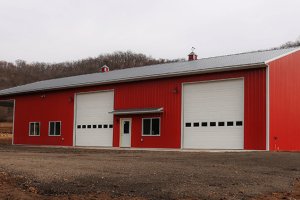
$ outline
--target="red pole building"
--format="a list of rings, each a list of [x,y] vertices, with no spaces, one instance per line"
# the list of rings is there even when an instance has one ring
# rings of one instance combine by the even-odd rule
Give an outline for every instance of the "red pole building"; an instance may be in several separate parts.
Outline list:
[[[276,150],[300,150],[299,135],[300,126],[297,122],[300,111],[298,91],[300,87],[299,77],[300,73],[300,49],[282,49],[280,50],[262,51],[216,57],[197,60],[196,54],[192,55],[194,62],[181,62],[145,67],[132,68],[110,72],[107,66],[101,67],[101,73],[91,74],[59,79],[49,80],[0,91],[0,100],[14,99],[15,103],[14,128],[14,144],[77,146],[92,146],[148,148],[217,149]]]

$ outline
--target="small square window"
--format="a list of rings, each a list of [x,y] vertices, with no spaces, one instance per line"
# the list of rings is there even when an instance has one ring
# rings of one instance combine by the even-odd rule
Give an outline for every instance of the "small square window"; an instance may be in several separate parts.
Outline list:
[[[242,126],[243,124],[243,122],[241,121],[236,121],[236,126]]]
[[[207,127],[208,125],[208,123],[206,122],[202,122],[201,125],[203,127]]]
[[[30,122],[29,125],[29,135],[32,136],[40,136],[40,123],[38,122]]]
[[[227,126],[233,126],[234,125],[233,121],[228,121],[227,124]]]
[[[108,128],[108,125],[106,124],[102,126],[104,127],[102,128]]]
[[[218,122],[218,126],[225,126],[225,122]]]
[[[57,121],[50,121],[49,124],[49,135],[52,136],[60,136],[61,134],[61,122]]]
[[[102,125],[98,125],[98,128],[102,128]]]
[[[185,127],[191,127],[191,123],[189,122],[188,121],[185,125]]]
[[[89,130],[92,126],[91,125],[87,125],[87,127]]]
[[[216,126],[216,122],[210,122],[210,126],[212,127]]]
[[[97,125],[93,125],[93,129],[97,128]]]
[[[86,127],[86,125],[82,125],[82,128],[85,129]]]
[[[81,125],[77,125],[77,128],[80,129],[81,129]]]
[[[200,125],[200,123],[198,122],[194,122],[193,125],[195,127],[199,127]]]
[[[160,134],[160,118],[146,118],[142,120],[142,131],[143,129],[142,135],[145,136],[159,136]],[[191,123],[190,124],[191,126]]]
[[[109,128],[113,128],[113,124],[111,124],[110,123]]]

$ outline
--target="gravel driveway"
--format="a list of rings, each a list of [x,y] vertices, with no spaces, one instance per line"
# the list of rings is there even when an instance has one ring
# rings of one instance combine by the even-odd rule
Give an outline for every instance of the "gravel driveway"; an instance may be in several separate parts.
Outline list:
[[[240,152],[232,153],[182,152],[134,151],[74,149],[70,148],[47,148],[4,145],[0,145],[0,170],[2,178],[2,188],[8,185],[18,188],[23,192],[30,192],[42,198],[70,197],[74,199],[87,198],[96,199],[101,197],[110,198],[124,199],[129,198],[144,199],[243,199],[262,198],[279,193],[283,193],[288,196],[297,194],[290,192],[294,189],[294,185],[300,177],[300,153],[279,152]],[[37,197],[28,195],[28,199]],[[14,199],[13,193],[10,197]]]

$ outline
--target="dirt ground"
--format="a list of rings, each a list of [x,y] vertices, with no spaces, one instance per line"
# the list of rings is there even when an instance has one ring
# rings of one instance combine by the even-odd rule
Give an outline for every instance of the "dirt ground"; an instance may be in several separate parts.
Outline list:
[[[271,199],[300,199],[300,153],[280,152],[248,152],[218,153],[198,152],[142,151],[98,150],[67,148],[55,148],[14,146],[10,145],[8,138],[0,141],[0,199],[82,199],[194,199]]]

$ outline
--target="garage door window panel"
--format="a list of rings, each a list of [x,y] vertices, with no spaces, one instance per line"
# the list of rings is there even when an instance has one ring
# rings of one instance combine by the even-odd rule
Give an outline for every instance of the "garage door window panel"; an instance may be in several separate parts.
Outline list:
[[[144,118],[142,121],[142,132],[143,130],[142,135],[145,136],[160,136],[160,118]]]
[[[233,121],[229,121],[228,123],[227,121],[227,126],[234,126],[234,125]]]
[[[241,121],[236,121],[236,126],[242,126],[243,124],[243,122]]]
[[[207,127],[208,125],[208,123],[206,122],[202,122],[201,125],[203,127]]]
[[[184,125],[187,127],[191,127],[191,123],[189,122],[188,122]]]
[[[59,121],[52,121],[50,122],[49,123],[49,136],[60,136],[61,134],[61,122]]]
[[[216,122],[210,122],[210,126],[212,127],[216,126]]]
[[[218,126],[225,126],[225,122],[218,122]]]
[[[196,122],[192,125],[195,127],[199,127],[199,122]]]

